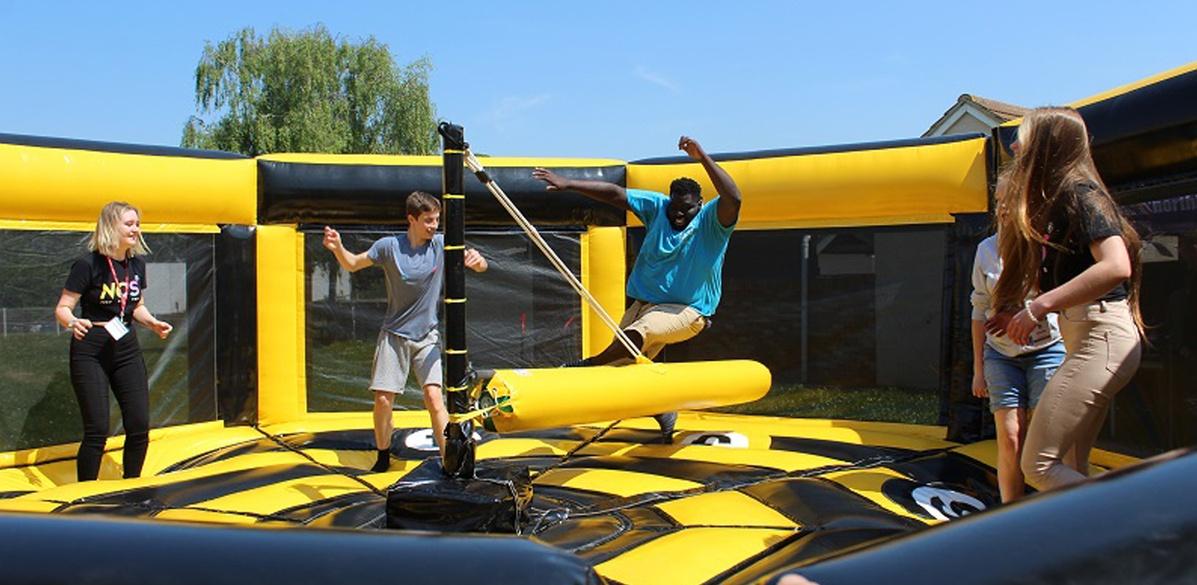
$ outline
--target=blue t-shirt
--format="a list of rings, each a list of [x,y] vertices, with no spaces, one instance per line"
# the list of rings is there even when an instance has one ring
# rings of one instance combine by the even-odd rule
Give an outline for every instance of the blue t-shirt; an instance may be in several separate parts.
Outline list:
[[[443,280],[442,276],[444,243],[442,234],[436,234],[431,241],[417,248],[413,248],[406,234],[378,239],[369,249],[367,255],[373,263],[384,270],[388,303],[382,329],[410,340],[421,340],[438,325],[437,311],[440,300]]]
[[[727,245],[734,226],[726,227],[720,224],[717,213],[718,197],[704,204],[699,212],[683,230],[675,231],[669,221],[666,212],[669,198],[661,193],[627,188],[627,200],[632,211],[646,227],[645,238],[629,278],[627,293],[632,298],[655,304],[684,304],[692,307],[705,317],[713,315],[721,298],[721,272]]]

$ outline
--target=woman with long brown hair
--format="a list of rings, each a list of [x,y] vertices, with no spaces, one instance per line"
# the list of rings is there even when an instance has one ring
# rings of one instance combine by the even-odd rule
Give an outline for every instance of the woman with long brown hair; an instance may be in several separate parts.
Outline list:
[[[1004,311],[987,323],[990,332],[1005,332],[1015,343],[1026,343],[1031,331],[1050,313],[1059,313],[1059,324],[1067,355],[1044,391],[1028,429],[1021,466],[1029,482],[1043,491],[1083,480],[1087,476],[1089,455],[1113,398],[1130,380],[1139,366],[1143,325],[1138,304],[1141,269],[1139,258],[1141,241],[1108,192],[1092,160],[1087,129],[1079,113],[1069,108],[1039,108],[1027,114],[1019,128],[1015,158],[1003,176],[1005,187],[999,195],[1006,212],[999,215],[1000,251],[1003,267],[992,301]]]

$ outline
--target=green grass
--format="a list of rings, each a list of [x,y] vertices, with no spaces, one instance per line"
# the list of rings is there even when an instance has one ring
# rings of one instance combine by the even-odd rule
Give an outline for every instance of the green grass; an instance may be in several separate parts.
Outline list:
[[[372,394],[368,391],[375,343],[360,341],[338,341],[316,347],[309,346],[307,351],[308,365],[308,410],[314,412],[343,411],[369,411],[372,407]],[[408,391],[396,399],[396,409],[423,409],[422,395],[409,379]]]
[[[934,391],[913,391],[896,388],[862,388],[806,387],[794,385],[782,385],[772,389],[766,397],[753,403],[715,409],[720,412],[790,417],[829,418],[921,424],[935,424],[939,406],[938,397]],[[308,352],[310,364],[308,405],[311,411],[345,411],[368,410],[372,404],[367,389],[373,353],[373,344],[356,341],[338,341]],[[414,387],[398,400],[401,408],[419,409],[423,406]]]
[[[790,417],[827,418],[919,424],[935,424],[939,407],[938,397],[934,391],[913,391],[896,388],[855,388],[811,387],[786,385],[773,388],[763,399],[751,403],[714,409],[719,412]]]
[[[19,333],[0,338],[0,452],[77,441],[82,437],[81,419],[69,376],[69,336],[65,333]],[[188,410],[186,333],[186,326],[177,326],[171,337],[180,336],[175,349],[168,357],[168,362],[150,388],[151,426],[160,427],[187,422]],[[141,330],[139,335],[148,372],[153,373],[167,343]],[[119,410],[115,398],[110,396],[110,428],[115,432],[119,427]]]
[[[68,372],[69,338],[64,334],[14,334],[0,340],[0,451],[76,441],[81,437],[81,423]],[[927,424],[935,424],[939,403],[934,391],[917,392],[893,388],[839,388],[778,385],[764,398],[752,403],[716,409],[721,412],[792,417],[830,418]],[[369,411],[372,398],[367,390],[374,347],[372,342],[341,341],[309,349],[309,410],[314,411]],[[153,426],[157,427],[187,422],[186,351],[180,344],[150,391]],[[167,344],[143,333],[141,339],[148,368],[152,373]],[[414,389],[398,399],[398,409],[423,409],[420,393]],[[112,399],[112,429],[118,429],[119,410]],[[171,336],[185,336],[185,327],[180,325]]]

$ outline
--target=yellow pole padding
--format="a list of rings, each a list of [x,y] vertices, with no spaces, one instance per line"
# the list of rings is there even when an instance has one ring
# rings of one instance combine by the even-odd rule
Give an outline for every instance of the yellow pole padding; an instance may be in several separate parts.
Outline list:
[[[257,163],[251,159],[214,159],[147,155],[0,144],[0,218],[94,223],[102,206],[109,201],[124,200],[138,207],[144,216],[154,222],[194,224],[255,224],[257,208]]]
[[[600,303],[611,317],[618,323],[623,314],[625,302],[625,229],[621,227],[590,227],[581,239],[582,283]],[[584,306],[582,317],[582,357],[589,357],[602,351],[613,341],[614,335],[591,308]]]
[[[499,406],[487,413],[484,423],[489,429],[505,432],[551,428],[651,415],[674,410],[690,410],[750,402],[762,398],[771,386],[771,374],[763,364],[748,359],[700,362],[637,364],[622,366],[504,370],[498,370],[483,391]]]
[[[772,229],[944,223],[954,221],[950,214],[987,212],[988,193],[985,150],[986,138],[979,138],[954,142],[879,149],[725,161],[719,163],[734,179],[741,190],[743,202],[738,229]],[[702,185],[704,199],[710,200],[715,194],[713,186],[698,163],[652,165],[628,164],[627,187],[667,193],[671,180],[683,176],[693,178]],[[629,214],[629,225],[640,225],[634,216]]]
[[[301,419],[306,413],[304,294],[304,264],[303,235],[292,226],[257,226],[258,344],[258,419],[261,424],[281,423]]]

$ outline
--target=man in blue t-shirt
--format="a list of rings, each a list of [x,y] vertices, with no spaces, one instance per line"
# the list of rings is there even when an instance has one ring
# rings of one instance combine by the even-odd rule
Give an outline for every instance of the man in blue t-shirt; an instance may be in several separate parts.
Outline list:
[[[645,238],[629,278],[626,294],[634,301],[624,314],[620,326],[646,357],[652,359],[667,345],[690,339],[707,328],[720,300],[722,265],[730,236],[738,220],[742,197],[735,182],[692,138],[682,136],[678,147],[701,164],[718,193],[713,200],[703,203],[700,185],[691,178],[678,178],[671,183],[669,195],[644,190],[628,189],[606,182],[569,179],[542,168],[535,169],[532,176],[546,182],[550,191],[573,190],[599,201],[630,211],[646,226]],[[570,365],[621,365],[632,361],[626,349],[616,340],[601,353]],[[667,440],[671,438],[676,413],[665,413],[656,417]]]
[[[431,419],[433,436],[443,458],[444,452],[444,429],[448,422],[448,414],[442,396],[442,378],[437,313],[443,283],[444,247],[443,236],[437,233],[441,210],[440,202],[432,195],[417,191],[409,195],[406,202],[408,229],[405,235],[384,237],[376,241],[366,252],[356,254],[344,249],[339,232],[329,227],[325,227],[323,244],[335,257],[344,270],[352,273],[375,264],[384,270],[388,305],[376,346],[370,387],[374,395],[374,430],[378,458],[372,470],[378,472],[388,470],[392,423],[393,396],[404,391],[409,374],[415,376]],[[477,273],[487,270],[487,262],[475,249],[466,249],[464,265]]]

